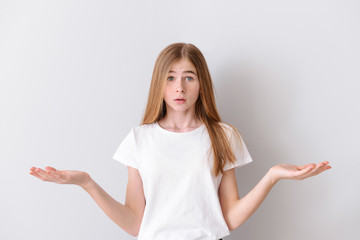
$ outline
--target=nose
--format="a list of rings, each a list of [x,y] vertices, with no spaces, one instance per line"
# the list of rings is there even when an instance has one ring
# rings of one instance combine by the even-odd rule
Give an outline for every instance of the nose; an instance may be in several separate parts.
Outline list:
[[[177,87],[176,92],[180,92],[185,93],[185,90],[182,88],[178,88]]]
[[[178,82],[177,80],[178,84],[176,86],[176,92],[180,92],[185,93],[185,89],[183,81],[182,81],[180,78]]]

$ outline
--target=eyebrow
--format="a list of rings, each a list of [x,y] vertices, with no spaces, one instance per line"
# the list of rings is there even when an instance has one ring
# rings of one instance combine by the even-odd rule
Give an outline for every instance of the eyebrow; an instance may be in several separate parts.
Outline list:
[[[188,70],[183,72],[184,73],[190,73],[195,75],[196,77],[197,75],[194,71]],[[169,73],[177,73],[174,71],[170,70]]]

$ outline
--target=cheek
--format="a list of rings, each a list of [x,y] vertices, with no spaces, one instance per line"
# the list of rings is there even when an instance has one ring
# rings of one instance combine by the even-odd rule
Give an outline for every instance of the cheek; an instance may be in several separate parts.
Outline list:
[[[167,87],[164,88],[164,98],[167,98],[169,95],[171,91],[171,88],[167,86]]]
[[[198,85],[194,87],[194,94],[200,95],[198,94],[200,94],[200,88],[199,83]]]

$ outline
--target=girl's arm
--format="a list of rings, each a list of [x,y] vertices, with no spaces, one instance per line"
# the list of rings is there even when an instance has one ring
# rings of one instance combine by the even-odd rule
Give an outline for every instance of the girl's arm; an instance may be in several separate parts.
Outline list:
[[[50,167],[45,167],[46,171],[39,168],[32,167],[30,170],[30,174],[42,180],[62,184],[73,184],[78,185],[84,189],[95,201],[98,205],[115,223],[132,236],[137,236],[141,223],[145,205],[145,201],[143,193],[140,189],[142,189],[142,182],[137,170],[129,167],[128,181],[125,206],[114,199],[97,184],[90,176],[90,175],[84,172],[72,170],[66,170],[60,171]]]
[[[279,164],[272,167],[254,188],[246,195],[240,199],[239,197],[235,174],[235,170],[231,169],[224,172],[219,189],[219,197],[224,218],[228,226],[229,230],[234,230],[247,220],[258,208],[274,185],[281,179],[293,179],[300,180],[314,176],[326,170],[330,169],[329,163],[326,161],[318,164],[309,164],[302,166],[297,166],[285,164]]]

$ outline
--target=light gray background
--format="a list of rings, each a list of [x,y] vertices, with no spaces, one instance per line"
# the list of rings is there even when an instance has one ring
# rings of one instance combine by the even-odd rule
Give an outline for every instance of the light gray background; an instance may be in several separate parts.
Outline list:
[[[242,197],[254,186],[272,165],[283,162],[297,164],[328,160],[334,168],[317,177],[303,181],[283,181],[276,186],[256,213],[245,223],[224,239],[264,240],[359,239],[359,135],[359,128],[360,4],[357,0],[246,1],[5,1],[0,2],[0,216],[0,239],[86,239],[90,240],[135,239],[114,224],[81,188],[42,182],[28,174],[30,166],[44,167],[48,165],[63,169],[78,169],[86,171],[107,191],[119,201],[124,203],[127,178],[127,168],[112,159],[112,155],[130,128],[139,124],[145,107],[154,62],[161,49],[173,42],[192,42],[202,50],[207,60],[214,81],[218,107],[224,121],[234,125],[240,129],[254,160],[251,164],[237,171],[238,186]]]

